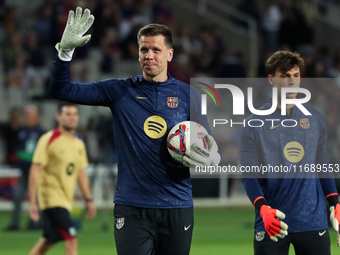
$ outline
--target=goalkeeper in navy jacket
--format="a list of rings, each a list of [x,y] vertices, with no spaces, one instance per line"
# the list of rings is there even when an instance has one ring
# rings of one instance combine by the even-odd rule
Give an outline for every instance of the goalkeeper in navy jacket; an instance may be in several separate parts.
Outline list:
[[[87,84],[74,83],[70,81],[70,62],[74,49],[88,42],[91,35],[83,36],[92,24],[94,19],[87,8],[82,15],[82,9],[78,7],[75,14],[71,10],[61,42],[56,45],[58,55],[54,62],[50,85],[50,91],[52,96],[58,99],[85,105],[98,105],[110,107],[114,122],[114,134],[118,157],[118,170],[117,185],[114,202],[115,230],[116,249],[119,255],[134,255],[169,254],[184,255],[189,254],[193,227],[193,204],[190,178],[188,166],[205,165],[217,165],[221,159],[217,151],[217,146],[212,136],[208,135],[208,149],[205,156],[194,149],[190,155],[185,156],[184,165],[174,161],[169,154],[166,147],[166,138],[169,130],[176,124],[182,121],[193,120],[203,125],[210,134],[210,129],[206,118],[200,115],[199,92],[187,85],[171,77],[167,72],[167,65],[173,57],[172,40],[172,34],[166,26],[155,24],[147,25],[140,30],[137,36],[139,48],[139,61],[143,70],[143,75],[124,79],[113,79]],[[190,111],[190,99],[197,102]]]
[[[286,166],[290,171],[278,173],[268,171],[266,175],[253,172],[243,173],[243,183],[247,194],[256,209],[254,248],[255,254],[288,254],[289,245],[293,244],[296,254],[306,254],[311,255],[330,254],[330,244],[325,197],[330,204],[331,218],[334,229],[339,231],[340,206],[338,202],[338,195],[337,191],[327,156],[326,145],[327,138],[325,121],[322,115],[311,107],[303,106],[313,115],[305,115],[296,105],[287,105],[287,116],[281,116],[281,87],[300,87],[300,68],[304,65],[304,61],[298,54],[287,51],[278,51],[269,58],[266,63],[269,81],[273,86],[278,88],[278,107],[274,113],[266,116],[251,115],[246,121],[253,119],[261,119],[265,124],[261,127],[243,127],[241,131],[240,148],[241,165],[249,169],[253,166],[275,166],[279,167]],[[272,104],[271,100],[263,106],[261,110],[271,109]],[[281,125],[283,119],[292,119],[283,124],[296,127],[285,127]],[[296,93],[287,93],[286,98],[296,98]],[[311,169],[314,165],[315,171],[307,173],[304,168]],[[323,166],[323,171],[317,173],[316,168]],[[275,121],[264,121],[267,119],[275,119]]]

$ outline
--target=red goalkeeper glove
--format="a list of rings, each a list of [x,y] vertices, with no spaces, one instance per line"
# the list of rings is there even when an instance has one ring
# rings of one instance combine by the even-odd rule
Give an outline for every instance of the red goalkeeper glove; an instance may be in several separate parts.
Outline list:
[[[260,214],[263,220],[265,228],[268,234],[272,240],[276,242],[278,241],[278,237],[280,238],[284,238],[288,233],[287,228],[288,230],[288,225],[282,221],[278,220],[279,217],[279,219],[283,219],[285,218],[285,214],[277,209],[273,209],[266,205],[262,205],[260,209]]]

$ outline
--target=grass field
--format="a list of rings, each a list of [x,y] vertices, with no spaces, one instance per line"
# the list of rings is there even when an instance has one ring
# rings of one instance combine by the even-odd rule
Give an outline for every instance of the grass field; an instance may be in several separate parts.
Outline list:
[[[249,209],[231,209],[195,209],[195,223],[191,253],[193,255],[223,255],[227,254],[234,255],[248,255],[252,254],[253,226],[254,217],[253,210]],[[82,230],[78,232],[79,246],[79,254],[82,255],[98,254],[103,255],[112,255],[116,254],[113,232],[114,220],[111,211],[99,212],[95,219],[83,222],[82,226]],[[19,232],[0,232],[0,254],[5,255],[16,255],[27,254],[35,242],[41,235],[40,231],[29,232],[24,230]],[[0,212],[0,229],[3,229],[9,222],[10,216],[8,212]],[[336,247],[336,235],[335,231],[330,229],[332,244],[332,254],[340,253],[340,248]],[[64,254],[63,244],[59,243],[47,254],[54,255]],[[103,218],[108,220],[110,226],[107,231],[103,231],[101,227],[102,226]],[[24,226],[27,221],[29,215],[25,214],[22,221]],[[294,254],[291,248],[290,254]]]

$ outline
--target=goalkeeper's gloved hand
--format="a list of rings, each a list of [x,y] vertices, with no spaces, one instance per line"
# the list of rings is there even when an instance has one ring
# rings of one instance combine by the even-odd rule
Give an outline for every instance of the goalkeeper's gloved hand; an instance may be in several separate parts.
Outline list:
[[[264,204],[264,205],[261,206],[260,210],[260,214],[263,220],[265,228],[269,236],[272,240],[276,242],[278,241],[278,237],[280,238],[284,238],[288,233],[287,228],[288,230],[288,225],[282,221],[278,220],[278,218],[283,219],[285,218],[285,214],[277,209],[273,209],[268,206]]]
[[[59,58],[64,61],[71,61],[73,53],[75,48],[82,46],[87,43],[90,39],[92,35],[83,36],[90,28],[94,21],[94,16],[90,14],[90,10],[86,8],[82,16],[82,8],[77,6],[75,17],[74,15],[74,11],[70,10],[69,14],[66,27],[62,36],[61,42],[55,46],[58,52]]]
[[[340,215],[340,204],[338,203],[337,202],[336,206],[331,206],[330,209],[330,220],[333,227],[336,232],[337,230],[337,245],[340,246],[340,235],[339,231]]]
[[[218,147],[214,139],[211,135],[207,135],[208,150],[205,149],[199,146],[195,143],[193,143],[190,147],[190,152],[183,157],[184,162],[182,163],[186,166],[195,168],[197,166],[216,166],[220,163],[221,157],[219,153],[218,152]]]
[[[336,240],[338,246],[340,246],[340,234],[339,230],[340,216],[340,204],[338,203],[337,203],[334,205],[333,206],[332,203],[330,203],[331,207],[328,209],[331,211],[330,218],[331,223],[334,229],[334,230],[338,232]],[[337,193],[336,198],[329,198],[331,199],[334,200],[336,199],[337,202],[338,198],[338,194]],[[328,197],[327,199],[329,203],[330,201]]]
[[[330,207],[330,220],[333,227],[336,232],[337,230],[337,245],[340,246],[340,235],[339,231],[340,215],[340,206],[338,197],[338,193],[333,193],[326,196],[326,199]]]

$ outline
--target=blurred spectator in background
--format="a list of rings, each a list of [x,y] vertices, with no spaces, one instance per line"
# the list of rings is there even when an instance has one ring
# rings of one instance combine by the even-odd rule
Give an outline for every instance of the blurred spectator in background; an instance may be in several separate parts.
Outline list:
[[[275,0],[266,0],[265,7],[265,9],[263,17],[263,29],[264,35],[265,49],[275,51],[278,47],[279,33],[281,22],[281,13],[280,9]]]
[[[22,35],[18,33],[15,34],[8,37],[4,45],[4,47],[2,53],[2,59],[4,71],[7,72],[12,69],[15,68],[17,55],[24,53],[22,37]]]
[[[188,84],[190,84],[190,78],[195,77],[195,71],[193,67],[191,66],[190,61],[190,55],[188,54],[182,53],[184,54],[179,54],[179,56],[177,56],[177,64],[175,65],[171,65],[169,62],[169,71],[171,70],[172,73],[174,78],[182,81]]]
[[[154,23],[156,23],[168,25],[173,21],[174,16],[173,11],[170,5],[170,2],[165,0],[158,0],[160,1],[155,1],[155,3],[153,7],[153,19]]]
[[[39,7],[35,15],[37,16],[36,21],[35,19],[34,29],[37,34],[39,42],[39,46],[43,47],[51,43],[51,29],[52,23],[51,25],[52,15],[53,11],[51,3],[47,3],[50,1],[45,1],[45,5],[44,3],[40,8]]]
[[[151,3],[150,5],[150,0],[143,0],[137,2],[137,6],[134,14],[133,23],[135,24],[139,24],[143,25],[146,24],[151,23],[152,14]]]
[[[136,60],[134,59],[138,58],[138,47],[136,43],[136,35],[142,26],[143,25],[138,25],[134,27],[133,28],[130,33],[126,38],[126,39],[120,42],[120,46],[121,56],[122,59],[131,60]]]
[[[17,107],[14,107],[10,109],[9,114],[9,121],[0,125],[0,133],[5,142],[6,154],[5,161],[4,163],[8,165],[15,165],[17,162],[17,158],[16,151],[18,140],[18,134],[21,127],[21,109]]]
[[[221,64],[216,68],[216,72],[215,77],[226,78],[245,78],[247,77],[246,73],[246,69],[243,63],[242,62],[242,53],[238,53],[232,54],[228,53],[224,54],[224,57]]]
[[[190,29],[187,25],[183,24],[180,26],[178,26],[176,33],[173,35],[174,39],[174,50],[176,50],[176,52],[183,53],[181,52],[187,53],[191,53],[194,49],[195,46],[194,45],[193,40]]]
[[[73,0],[61,0],[59,1],[53,1],[53,8],[51,20],[51,24],[52,24],[51,28],[52,40],[51,39],[52,44],[55,44],[59,39],[62,35],[68,16],[68,10],[73,9],[77,6],[77,2]]]
[[[340,61],[339,61],[335,63],[334,62],[334,67],[330,69],[328,73],[330,77],[336,78],[338,88],[340,88]]]
[[[259,59],[258,70],[257,77],[260,78],[267,78],[267,74],[265,66],[265,62],[273,53],[273,51],[269,50],[265,50],[265,52],[261,54],[260,53]]]
[[[8,35],[12,35],[13,34],[19,30],[20,25],[18,21],[18,11],[16,7],[8,7],[6,10],[4,19],[4,23],[6,31]]]
[[[43,53],[42,48],[39,43],[39,40],[36,33],[31,31],[26,35],[26,39],[24,45],[25,52],[27,52],[28,57],[27,61],[34,67],[43,67],[45,63],[45,58]]]
[[[40,121],[38,107],[30,105],[25,108],[25,126],[19,129],[18,138],[17,151],[17,167],[21,169],[21,176],[20,176],[13,201],[14,205],[14,208],[12,212],[12,218],[9,226],[4,230],[9,231],[14,231],[19,230],[20,226],[20,218],[22,209],[21,206],[26,194],[28,185],[28,179],[29,171],[35,147],[41,135],[45,132],[40,125]],[[36,223],[32,221],[30,221],[27,227],[29,229],[35,229],[39,227],[40,223]]]
[[[5,16],[7,13],[7,8],[5,2],[5,0],[0,0],[0,43],[2,43],[5,39],[7,35],[7,30],[6,32],[5,24],[4,19],[5,21]]]
[[[117,162],[117,158],[114,139],[113,133],[113,129],[112,118],[110,115],[98,115],[98,116],[90,118],[87,125],[87,133],[95,134],[95,138],[92,136],[87,137],[87,144],[93,144],[94,148],[98,148],[99,151],[94,152],[93,148],[89,148],[89,158],[91,163],[98,163],[98,161],[105,164],[112,164]]]
[[[252,17],[258,24],[260,20],[260,12],[257,4],[255,0],[243,0],[245,1],[241,2],[237,9],[245,14],[250,15],[248,16]],[[239,21],[240,25],[246,27],[247,27],[247,24]]]
[[[84,66],[80,68],[79,72],[77,72],[77,75],[74,75],[74,81],[81,83],[87,83],[91,82],[89,78],[89,74],[90,72],[89,68],[85,65]]]
[[[96,47],[101,45],[102,41],[106,36],[106,32],[110,29],[114,29],[117,31],[121,18],[122,15],[119,9],[119,4],[116,2],[105,1],[101,1],[97,3],[96,7],[93,12],[93,13],[96,18],[96,20],[93,25],[93,30],[91,38],[91,44]]]
[[[330,52],[328,48],[324,46],[323,46],[319,48],[317,53],[318,55],[318,57],[314,60],[317,61],[318,61],[322,63],[324,71],[325,72],[327,73],[333,65],[333,60],[330,54]],[[337,54],[337,52],[335,52],[335,57]],[[318,76],[321,77],[327,77],[325,76]]]
[[[282,12],[282,17],[280,31],[280,45],[289,45],[292,51],[298,50],[300,46],[312,43],[313,37],[313,30],[309,27],[303,14],[298,8],[296,8],[294,0],[283,0],[283,4],[281,8]]]
[[[9,86],[18,87],[16,88],[27,90],[35,86],[35,70],[32,66],[28,64],[27,57],[25,54],[21,53],[16,56],[15,63],[15,67],[9,70],[7,77],[7,82]]]
[[[115,66],[114,59],[114,55],[118,53],[119,48],[119,44],[117,38],[117,34],[116,30],[112,28],[108,28],[105,32],[105,36],[102,40],[101,44],[101,48],[103,53],[103,56],[101,64],[101,71],[104,73],[113,73],[114,71]]]

